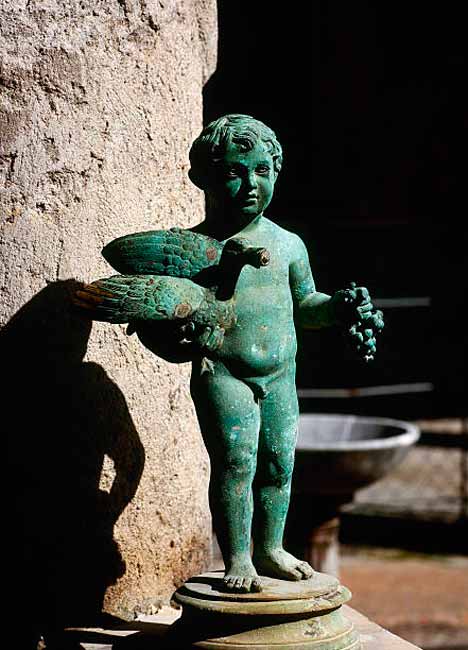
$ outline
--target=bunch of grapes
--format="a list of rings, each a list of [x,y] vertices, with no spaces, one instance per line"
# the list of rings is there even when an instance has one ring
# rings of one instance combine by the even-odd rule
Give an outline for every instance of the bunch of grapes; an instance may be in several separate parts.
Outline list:
[[[361,319],[353,323],[346,328],[345,335],[350,345],[353,349],[366,363],[373,360],[376,352],[376,337],[382,331],[384,324],[383,313],[379,310],[372,310],[361,315]],[[348,294],[344,301],[356,304],[362,298],[358,294],[358,290],[356,290],[356,283],[352,282],[346,290]]]

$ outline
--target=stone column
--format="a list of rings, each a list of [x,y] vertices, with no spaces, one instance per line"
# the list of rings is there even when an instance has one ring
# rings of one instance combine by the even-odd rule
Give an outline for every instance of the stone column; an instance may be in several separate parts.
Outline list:
[[[139,611],[153,611],[185,578],[205,568],[210,548],[210,521],[207,500],[208,463],[188,391],[189,366],[170,364],[154,356],[120,326],[86,323],[70,310],[69,296],[79,282],[114,274],[99,254],[104,244],[115,237],[136,231],[193,225],[203,218],[202,194],[187,179],[189,145],[202,127],[202,86],[216,65],[216,0],[4,0],[0,9],[0,165],[1,197],[0,272],[1,364],[8,385],[3,394],[2,418],[10,455],[7,475],[10,579],[19,600],[14,606],[41,624],[52,616],[58,625],[82,612],[91,615],[100,609],[129,618]]]

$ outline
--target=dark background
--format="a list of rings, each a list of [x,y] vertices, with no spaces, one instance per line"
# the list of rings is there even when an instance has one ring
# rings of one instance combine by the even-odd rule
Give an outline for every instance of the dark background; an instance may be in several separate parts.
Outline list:
[[[466,290],[467,205],[465,176],[466,81],[467,73],[466,46],[461,9],[446,5],[424,6],[417,3],[341,3],[324,0],[286,5],[219,0],[219,67],[205,88],[205,123],[226,113],[240,112],[253,115],[275,129],[284,151],[284,164],[268,216],[304,236],[319,290],[332,292],[351,280],[367,286],[378,303],[379,299],[424,297],[426,306],[399,306],[385,309],[387,327],[380,340],[376,361],[367,367],[352,357],[336,332],[304,333],[298,363],[298,387],[313,389],[431,383],[435,389],[365,398],[301,400],[302,410],[367,413],[397,417],[429,417],[465,415],[467,336],[463,313]]]

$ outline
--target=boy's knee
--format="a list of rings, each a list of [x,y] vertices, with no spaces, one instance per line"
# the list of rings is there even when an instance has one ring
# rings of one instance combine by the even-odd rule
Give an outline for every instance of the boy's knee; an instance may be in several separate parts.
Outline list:
[[[256,454],[254,449],[246,448],[242,448],[230,453],[225,462],[225,470],[232,476],[240,479],[245,478],[253,477],[256,467]]]
[[[272,467],[270,475],[272,484],[279,488],[283,488],[289,485],[291,479],[293,467],[289,464],[275,463]]]
[[[270,452],[267,458],[262,459],[262,465],[258,477],[260,483],[266,485],[272,485],[279,488],[287,487],[290,482],[293,470],[294,462],[294,454],[289,452],[285,453],[279,452]]]

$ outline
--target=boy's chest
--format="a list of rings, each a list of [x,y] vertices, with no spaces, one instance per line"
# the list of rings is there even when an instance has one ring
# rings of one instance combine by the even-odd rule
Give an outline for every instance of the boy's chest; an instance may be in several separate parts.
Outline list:
[[[249,293],[267,290],[270,297],[276,293],[290,292],[289,281],[289,251],[286,245],[274,238],[259,233],[254,236],[245,237],[252,246],[264,247],[270,252],[270,260],[268,264],[260,268],[256,268],[246,264],[241,271],[236,286],[236,293],[247,291]]]

